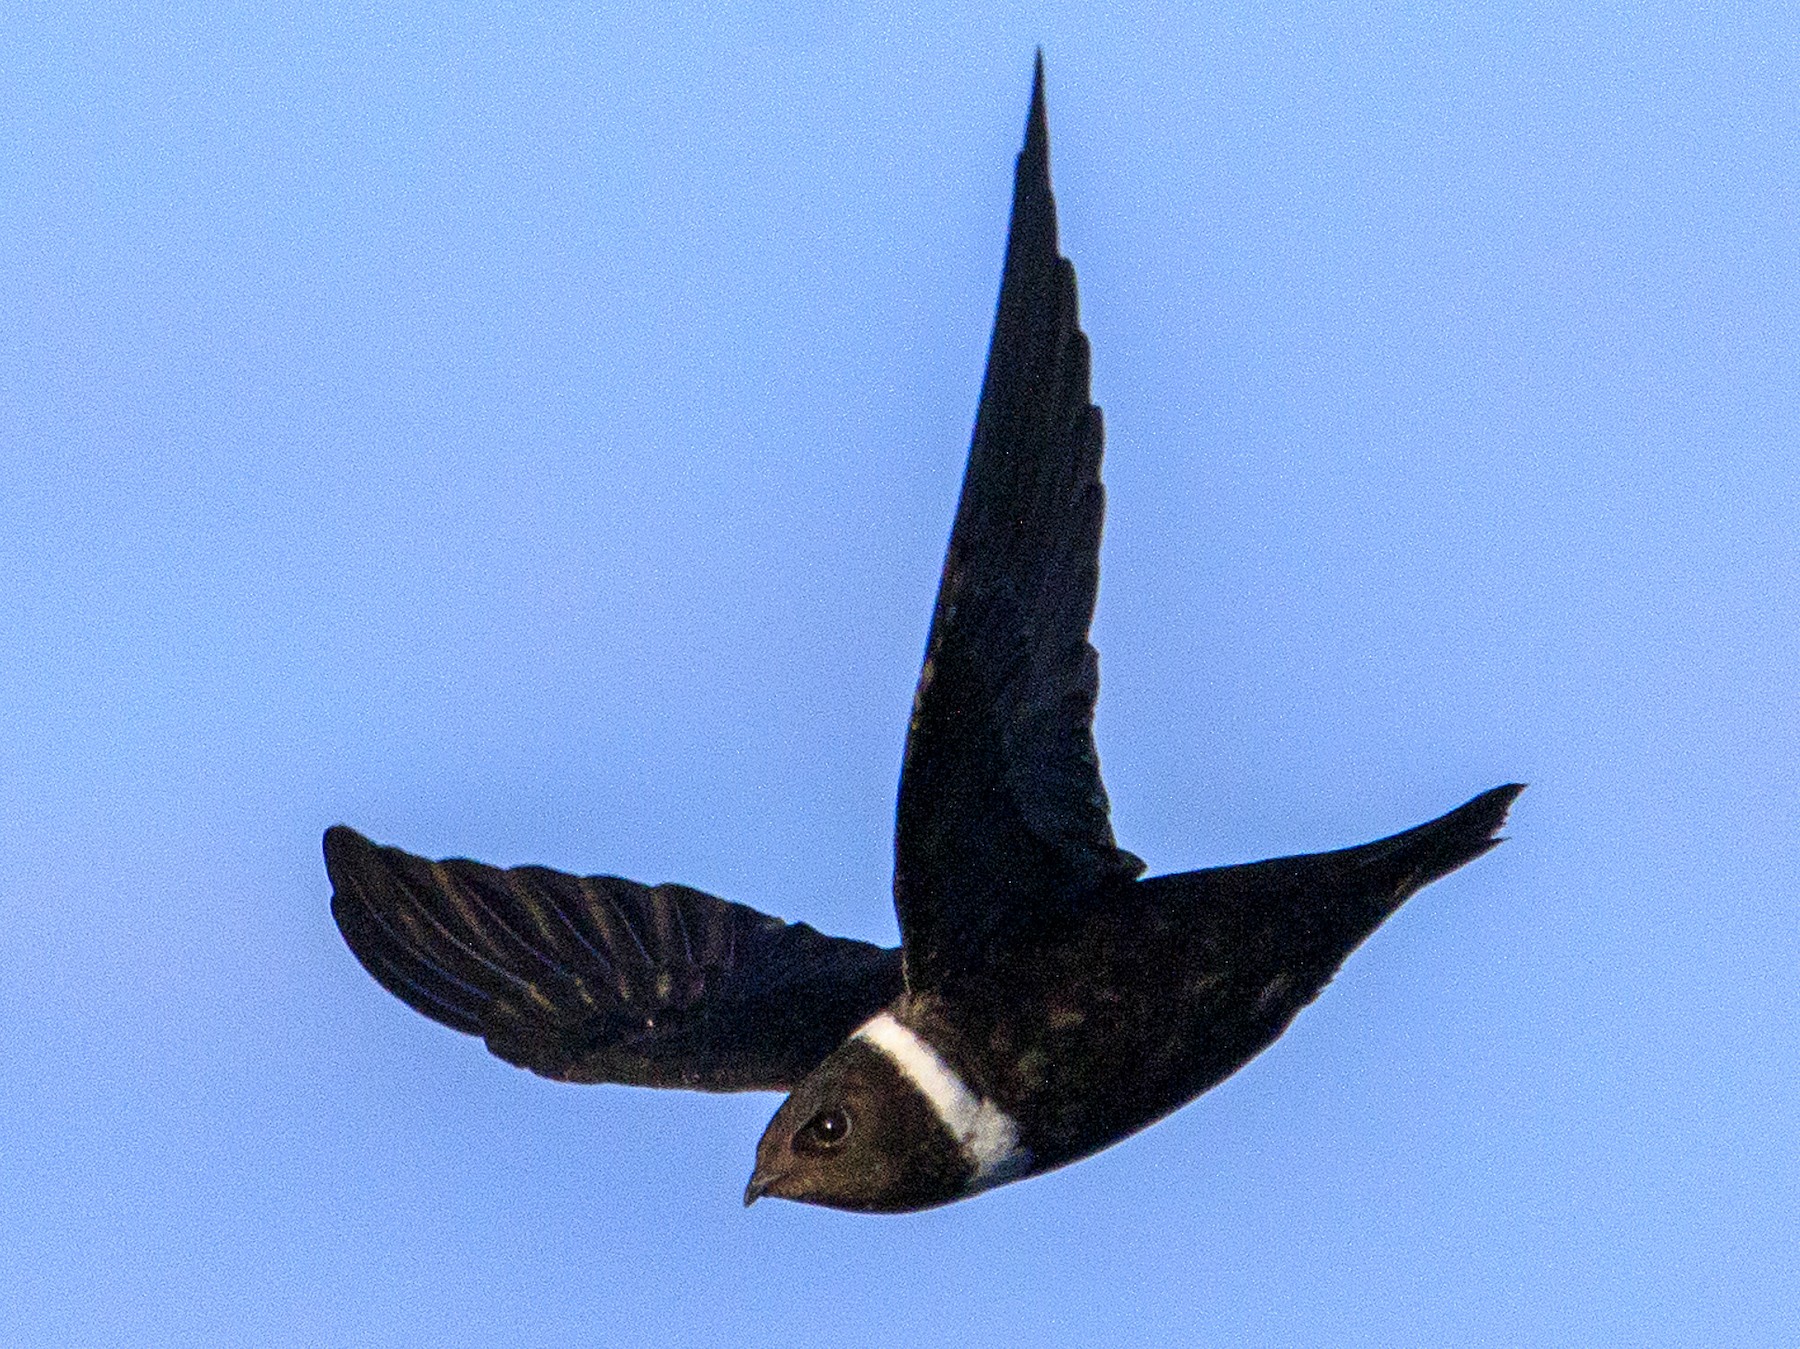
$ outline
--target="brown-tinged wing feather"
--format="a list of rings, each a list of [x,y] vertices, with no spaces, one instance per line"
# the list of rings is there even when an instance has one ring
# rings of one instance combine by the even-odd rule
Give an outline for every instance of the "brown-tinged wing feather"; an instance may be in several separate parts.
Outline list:
[[[326,832],[323,851],[334,888],[332,913],[352,952],[377,981],[416,1010],[454,1029],[483,1037],[496,1056],[553,1079],[709,1090],[788,1090],[901,989],[900,952],[823,934],[677,884],[648,886],[615,877],[571,875],[540,867],[502,869],[466,860],[432,861],[373,843],[345,826]]]

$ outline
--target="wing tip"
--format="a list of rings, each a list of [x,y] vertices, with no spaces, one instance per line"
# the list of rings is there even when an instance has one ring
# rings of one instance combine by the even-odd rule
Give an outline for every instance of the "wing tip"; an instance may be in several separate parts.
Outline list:
[[[350,826],[338,823],[325,830],[322,840],[322,851],[327,870],[335,885],[343,872],[356,860],[374,851],[379,846]]]
[[[1040,45],[1035,56],[1033,82],[1024,143],[1019,156],[1018,177],[1021,186],[1028,182],[1049,194],[1049,158],[1047,113],[1043,53]]]
[[[345,824],[339,823],[328,827],[324,832],[322,842],[325,852],[329,855],[335,845],[341,845],[344,841],[362,838],[359,832]]]
[[[367,863],[377,846],[353,828],[342,824],[334,824],[325,831],[322,840],[322,851],[328,879],[332,888],[330,907],[334,920],[354,952],[358,943],[350,937],[357,920],[351,911],[357,888],[355,877],[369,873]]]

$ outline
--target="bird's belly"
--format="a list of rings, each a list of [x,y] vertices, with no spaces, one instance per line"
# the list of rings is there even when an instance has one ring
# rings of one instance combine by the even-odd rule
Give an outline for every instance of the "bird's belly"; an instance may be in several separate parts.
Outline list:
[[[1016,1113],[1040,1171],[1077,1160],[1153,1123],[1225,1079],[1274,1041],[1317,991],[1287,971],[1207,940],[1205,932],[1159,930],[1154,923],[1125,940],[1077,945],[1048,967],[1049,977],[990,1026],[987,1060],[998,1067],[995,1094]]]

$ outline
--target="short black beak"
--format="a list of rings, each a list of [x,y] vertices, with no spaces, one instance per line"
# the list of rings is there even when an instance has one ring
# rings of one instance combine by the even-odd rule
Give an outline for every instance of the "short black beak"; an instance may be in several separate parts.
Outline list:
[[[744,1193],[744,1203],[747,1208],[766,1194],[774,1194],[779,1197],[781,1193],[779,1187],[786,1178],[787,1172],[777,1167],[766,1166],[759,1163],[754,1169]]]
[[[758,1171],[751,1178],[745,1189],[743,1202],[746,1208],[755,1203],[769,1188],[773,1183],[775,1178]]]

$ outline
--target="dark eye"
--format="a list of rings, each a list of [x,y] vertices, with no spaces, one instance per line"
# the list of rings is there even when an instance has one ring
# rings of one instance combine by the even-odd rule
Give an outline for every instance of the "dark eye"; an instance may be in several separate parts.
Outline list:
[[[834,1107],[816,1113],[794,1136],[793,1145],[795,1151],[808,1154],[827,1152],[839,1147],[851,1133],[851,1118],[844,1109]]]

